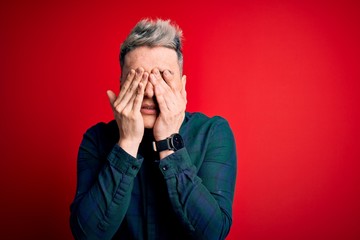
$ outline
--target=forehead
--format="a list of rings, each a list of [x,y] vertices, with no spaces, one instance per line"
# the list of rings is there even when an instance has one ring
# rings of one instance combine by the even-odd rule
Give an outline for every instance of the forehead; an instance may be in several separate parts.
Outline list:
[[[168,69],[174,71],[179,71],[178,59],[175,50],[169,48],[163,47],[152,47],[142,46],[134,49],[127,53],[124,59],[124,71],[141,67],[146,71],[150,71],[155,68],[157,68],[160,70]]]

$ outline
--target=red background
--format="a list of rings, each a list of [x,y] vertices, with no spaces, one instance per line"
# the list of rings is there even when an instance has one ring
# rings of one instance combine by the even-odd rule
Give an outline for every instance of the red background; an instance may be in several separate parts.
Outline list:
[[[75,191],[77,149],[85,129],[99,121],[109,121],[112,117],[106,94],[107,89],[117,90],[119,75],[118,57],[119,45],[136,22],[143,17],[171,18],[181,26],[184,32],[185,73],[188,77],[188,111],[201,111],[211,116],[221,115],[228,119],[236,137],[238,156],[238,171],[232,229],[228,239],[360,239],[360,143],[359,139],[360,41],[360,1],[354,1],[229,1],[131,1],[114,3],[85,1],[25,1],[0,1],[0,100],[1,194],[0,203],[1,217],[1,239],[71,239],[68,221],[70,204]]]

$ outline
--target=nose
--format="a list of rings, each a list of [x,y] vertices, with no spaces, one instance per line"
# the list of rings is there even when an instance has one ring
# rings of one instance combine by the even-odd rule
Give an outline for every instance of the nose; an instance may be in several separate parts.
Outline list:
[[[150,83],[149,80],[145,88],[144,96],[148,98],[153,98],[154,94],[154,89],[152,83]]]

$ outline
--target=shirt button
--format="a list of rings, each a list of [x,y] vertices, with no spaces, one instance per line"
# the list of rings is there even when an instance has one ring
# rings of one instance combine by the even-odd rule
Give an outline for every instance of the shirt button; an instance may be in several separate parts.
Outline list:
[[[134,170],[137,170],[137,166],[132,166],[133,171]]]
[[[167,171],[169,169],[167,168],[169,167],[166,166],[162,167],[162,169],[163,171]]]

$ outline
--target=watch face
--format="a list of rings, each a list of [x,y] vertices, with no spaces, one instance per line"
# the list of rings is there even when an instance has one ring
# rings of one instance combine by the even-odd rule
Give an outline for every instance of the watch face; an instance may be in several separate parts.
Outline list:
[[[175,150],[176,150],[180,149],[184,147],[183,139],[182,139],[181,135],[177,134],[174,134],[172,137],[172,143]]]

